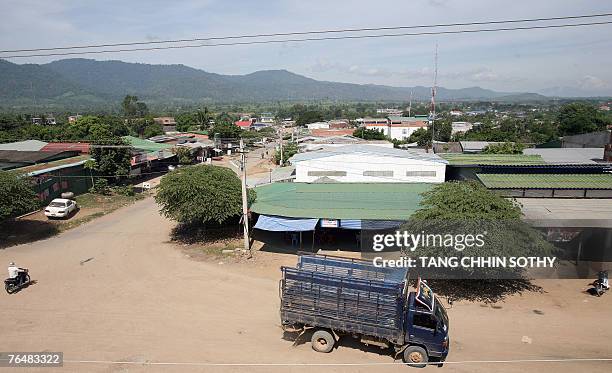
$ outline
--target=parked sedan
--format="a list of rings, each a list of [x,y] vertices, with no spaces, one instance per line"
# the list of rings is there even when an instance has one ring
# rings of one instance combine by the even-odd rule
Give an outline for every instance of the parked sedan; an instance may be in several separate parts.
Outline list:
[[[45,208],[44,212],[47,217],[52,218],[56,217],[63,218],[68,216],[74,212],[78,209],[77,203],[71,200],[59,198],[52,200],[50,204]]]

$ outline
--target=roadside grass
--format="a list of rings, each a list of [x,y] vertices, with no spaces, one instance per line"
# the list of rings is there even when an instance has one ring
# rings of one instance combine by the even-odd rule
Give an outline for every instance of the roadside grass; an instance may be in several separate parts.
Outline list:
[[[42,211],[17,219],[5,222],[0,224],[0,249],[8,247],[32,242],[49,238],[60,233],[71,229],[110,213],[120,208],[127,206],[152,194],[152,192],[149,191],[137,194],[129,196],[115,194],[107,196],[87,193],[75,197],[80,210],[69,219],[55,220],[48,220]]]

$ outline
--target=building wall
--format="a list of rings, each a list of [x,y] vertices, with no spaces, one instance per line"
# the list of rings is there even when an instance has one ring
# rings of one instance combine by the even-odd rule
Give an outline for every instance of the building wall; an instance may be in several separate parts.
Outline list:
[[[403,158],[378,156],[370,154],[365,155],[353,154],[349,155],[340,154],[335,156],[310,160],[301,161],[296,163],[296,182],[313,182],[321,178],[326,178],[341,182],[368,182],[372,183],[389,182],[407,182],[440,183],[444,182],[446,165],[442,163]]]
[[[373,129],[383,133],[392,139],[401,140],[405,140],[409,138],[414,132],[420,128],[427,128],[427,124],[421,127],[411,126],[400,126],[396,125],[392,126],[381,124],[375,125],[367,125],[366,129]]]

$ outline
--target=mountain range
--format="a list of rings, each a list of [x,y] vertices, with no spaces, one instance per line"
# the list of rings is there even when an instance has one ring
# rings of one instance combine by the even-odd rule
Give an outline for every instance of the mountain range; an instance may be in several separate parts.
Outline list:
[[[43,64],[16,64],[0,59],[0,106],[55,105],[96,105],[115,104],[127,94],[137,95],[144,102],[182,104],[209,102],[219,103],[328,100],[349,101],[406,101],[412,91],[416,100],[428,100],[431,91],[430,87],[395,87],[369,84],[365,85],[316,80],[284,70],[264,70],[245,75],[224,75],[212,73],[182,65],[156,65],[115,61],[99,61],[88,59],[65,59]],[[436,96],[439,101],[457,100],[535,101],[548,99],[536,93],[518,93],[498,92],[478,87],[451,89],[439,87]]]

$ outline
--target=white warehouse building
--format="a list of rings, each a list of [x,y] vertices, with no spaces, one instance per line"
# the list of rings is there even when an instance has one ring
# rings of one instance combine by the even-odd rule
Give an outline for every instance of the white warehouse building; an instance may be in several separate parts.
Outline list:
[[[447,161],[435,154],[370,145],[348,145],[312,152],[295,154],[289,161],[296,167],[295,176],[295,182],[346,182],[379,183],[384,182],[407,183],[441,183],[445,181],[445,176]]]

